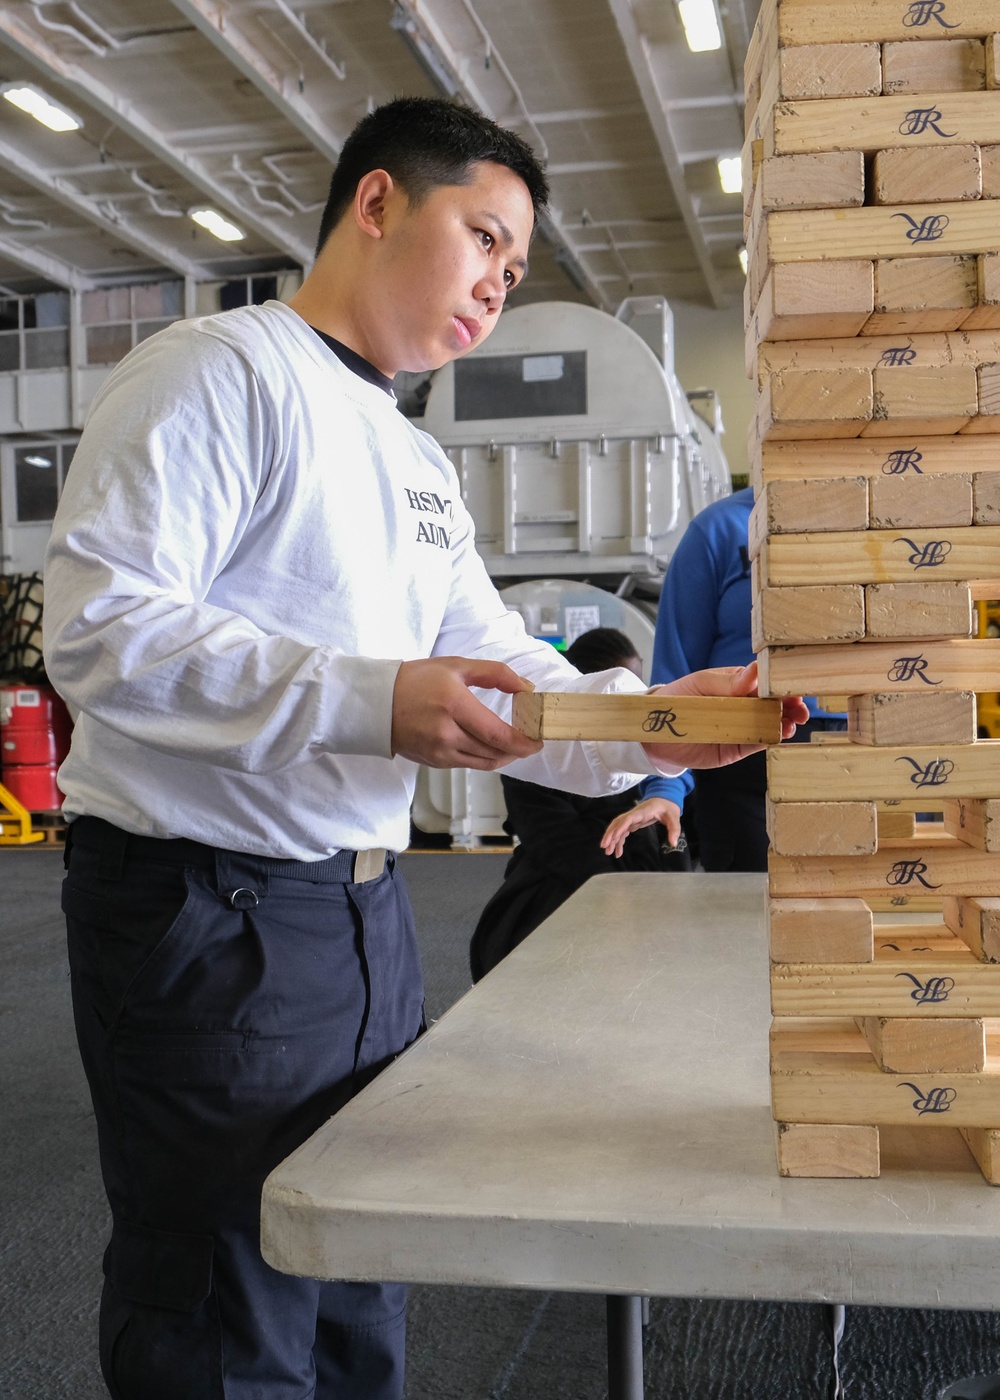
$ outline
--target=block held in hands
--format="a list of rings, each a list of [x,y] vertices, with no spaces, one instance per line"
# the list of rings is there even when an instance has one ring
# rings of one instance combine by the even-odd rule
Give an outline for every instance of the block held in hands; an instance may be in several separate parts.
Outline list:
[[[570,692],[520,692],[513,697],[512,725],[530,737],[545,740],[632,741],[646,743],[777,744],[781,737],[781,702],[750,697],[725,697],[658,695],[586,694]]]

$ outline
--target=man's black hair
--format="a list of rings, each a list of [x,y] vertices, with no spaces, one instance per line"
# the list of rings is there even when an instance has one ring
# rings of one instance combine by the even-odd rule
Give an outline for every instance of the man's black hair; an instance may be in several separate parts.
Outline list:
[[[438,186],[470,183],[474,163],[486,161],[505,166],[524,181],[531,198],[536,222],[546,206],[549,191],[545,174],[530,147],[522,139],[476,111],[443,99],[429,98],[399,98],[377,108],[362,119],[346,139],[332,177],[328,198],[321,221],[317,245],[317,256],[331,232],[352,203],[360,180],[372,170],[385,169],[403,190],[411,204],[418,204]]]
[[[584,674],[588,674],[617,667],[638,656],[638,652],[629,638],[621,630],[610,628],[596,628],[582,634],[566,649],[565,656],[576,669]]]

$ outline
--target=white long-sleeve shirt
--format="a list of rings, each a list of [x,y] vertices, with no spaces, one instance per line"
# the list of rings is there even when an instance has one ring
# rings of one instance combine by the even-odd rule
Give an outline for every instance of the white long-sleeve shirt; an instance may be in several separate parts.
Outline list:
[[[447,654],[504,661],[543,689],[642,690],[627,670],[582,677],[547,644],[531,638],[498,596],[478,555],[454,470],[441,449],[400,414],[391,396],[347,369],[291,308],[273,302],[173,326],[138,347],[114,370],[95,399],[55,520],[45,571],[45,654],[48,677],[79,714],[70,755],[59,772],[67,815],[95,814],[131,832],[164,837],[184,836],[225,848],[301,860],[320,859],[339,849],[406,846],[416,767],[390,751],[393,686],[400,661]],[[531,781],[594,795],[631,785],[654,768],[638,744],[557,744],[504,770]],[[510,698],[495,692],[477,694],[508,719]]]

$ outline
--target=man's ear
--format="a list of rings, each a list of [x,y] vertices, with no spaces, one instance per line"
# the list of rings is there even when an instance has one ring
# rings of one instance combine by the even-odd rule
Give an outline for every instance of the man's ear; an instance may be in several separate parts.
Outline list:
[[[354,198],[354,215],[357,226],[367,236],[378,239],[383,236],[387,204],[398,189],[389,173],[383,169],[377,169],[367,173],[359,182]]]

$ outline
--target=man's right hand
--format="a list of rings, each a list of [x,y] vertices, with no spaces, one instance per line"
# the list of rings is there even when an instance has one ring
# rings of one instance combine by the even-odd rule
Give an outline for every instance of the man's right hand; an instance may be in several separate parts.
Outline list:
[[[469,686],[514,693],[535,688],[503,663],[447,657],[402,662],[398,671],[393,694],[391,742],[392,753],[433,768],[465,768],[493,771],[516,759],[537,754],[542,748],[542,741],[532,739],[508,725],[470,693]]]

